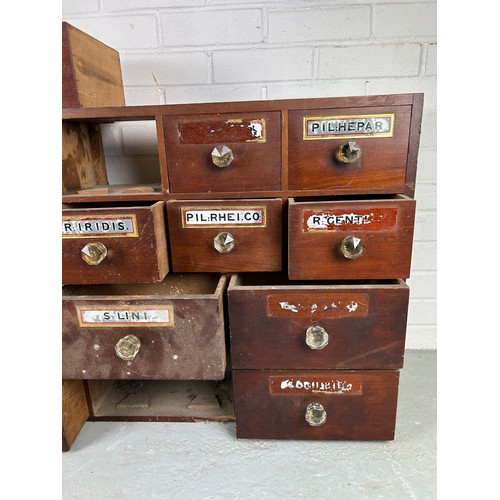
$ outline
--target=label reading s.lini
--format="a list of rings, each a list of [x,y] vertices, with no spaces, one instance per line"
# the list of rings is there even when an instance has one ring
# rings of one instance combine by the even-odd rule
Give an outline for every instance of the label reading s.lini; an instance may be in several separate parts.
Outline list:
[[[338,395],[362,395],[362,376],[350,374],[336,376],[337,374],[331,376],[311,375],[303,374],[305,375],[292,377],[282,376],[269,376],[270,393],[274,395],[300,395],[315,394]]]
[[[348,138],[393,137],[395,114],[375,114],[373,115],[362,115],[340,116],[304,117],[303,136],[303,140],[315,140],[325,139]]]
[[[62,234],[63,238],[82,238],[91,236],[112,237],[138,237],[137,219],[135,215],[124,215],[122,216],[100,216],[91,217],[85,216],[77,217],[63,217],[62,222]]]
[[[238,207],[234,208],[182,208],[182,227],[186,228],[207,227],[234,227],[238,226],[257,227],[266,227],[266,209],[262,207],[243,208]]]
[[[303,210],[303,228],[304,232],[317,231],[337,231],[358,229],[362,229],[368,231],[388,229],[396,225],[397,213],[397,208],[391,208],[375,209],[369,209],[357,210],[352,212],[340,209],[336,210]]]
[[[173,307],[160,305],[154,306],[132,306],[127,306],[103,307],[81,306],[77,306],[77,315],[80,326],[85,327],[160,327],[165,326],[170,327],[174,325],[173,316]]]

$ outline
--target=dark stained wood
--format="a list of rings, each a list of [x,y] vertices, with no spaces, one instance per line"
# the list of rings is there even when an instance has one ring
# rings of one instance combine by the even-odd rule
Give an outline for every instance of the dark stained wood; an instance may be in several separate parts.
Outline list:
[[[120,283],[139,282],[154,282],[161,281],[168,271],[168,254],[165,233],[165,215],[164,202],[158,202],[148,207],[99,208],[63,209],[63,217],[91,219],[102,217],[112,217],[118,219],[125,216],[135,216],[137,223],[137,237],[127,237],[105,234],[80,237],[63,237],[62,244],[62,276],[64,284]],[[106,246],[108,253],[105,259],[99,265],[89,265],[82,259],[81,250],[87,243],[100,242]]]
[[[418,157],[423,109],[424,94],[415,94],[412,110],[408,156],[405,187],[404,194],[412,198],[414,197]]]
[[[295,199],[289,199],[289,279],[372,279],[409,278],[410,270],[415,212],[415,201],[401,194],[391,199],[375,200],[325,201],[315,201],[301,202]],[[368,214],[374,211],[376,220],[381,211],[389,219],[396,218],[393,225],[383,222],[376,224],[342,225],[333,230],[306,230],[305,221],[313,212],[318,214],[325,213]],[[341,241],[348,236],[360,238],[365,247],[364,255],[355,260],[345,259],[340,250]]]
[[[92,380],[88,381],[94,411],[89,420],[96,421],[180,421],[185,422],[208,421],[234,421],[231,379],[228,377],[221,381],[202,380],[130,380],[125,381],[109,380]],[[127,403],[132,397],[143,397],[142,401],[148,403],[148,407],[136,408],[131,407]],[[107,386],[106,394],[101,395],[100,384]],[[94,400],[93,396],[97,386],[98,398]]]
[[[279,190],[281,186],[281,147],[280,140],[281,134],[280,113],[206,115],[194,118],[190,116],[164,116],[164,123],[170,193],[188,193],[221,192],[237,190],[241,192],[260,190]],[[218,145],[225,145],[233,151],[234,159],[230,165],[221,169],[212,163],[211,151]],[[248,127],[251,120],[262,120],[265,125],[265,141],[254,141]]]
[[[107,285],[80,287],[69,287],[67,293],[63,287],[63,365],[62,372],[65,379],[101,379],[202,380],[222,380],[225,374],[226,358],[222,297],[226,283],[226,277],[214,275],[192,275],[184,276],[168,275],[164,282],[152,285]],[[119,309],[124,313],[136,309],[159,309],[169,306],[171,311],[169,326],[158,326],[153,323],[134,324],[121,321],[114,324],[81,322],[78,310]],[[126,361],[117,356],[114,345],[126,335],[136,335],[141,343],[139,351],[133,361]]]
[[[62,123],[62,189],[63,195],[69,192],[87,188],[92,188],[98,185],[104,186],[108,184],[102,141],[99,126],[97,125],[82,123]]]
[[[83,380],[62,380],[62,448],[64,452],[70,449],[88,418],[89,414]]]
[[[289,112],[289,188],[305,190],[322,189],[339,193],[400,193],[404,188],[410,122],[411,106],[312,109]],[[395,113],[394,137],[366,137],[350,139],[346,138],[303,140],[304,117],[318,117],[383,114]],[[361,147],[361,158],[353,164],[339,163],[335,158],[335,151],[347,141],[356,141]]]
[[[233,381],[234,403],[237,438],[270,439],[341,440],[394,440],[399,377],[399,371],[347,371],[309,371],[291,370],[285,371],[233,370]],[[272,377],[278,377],[278,381],[290,380],[294,383],[321,380],[344,383],[352,383],[355,388],[361,379],[362,394],[355,393],[329,394],[304,390],[292,391],[288,395],[286,390],[271,393]],[[304,420],[307,405],[314,402],[320,403],[327,412],[327,420],[322,426],[312,427]]]
[[[62,26],[63,37],[62,52],[62,98],[63,108],[68,107],[72,108],[78,106],[86,107],[117,106],[125,106],[125,102],[119,53],[101,42],[63,21]]]
[[[158,154],[160,170],[160,175],[162,187],[162,191],[165,193],[169,193],[169,186],[167,166],[166,152],[165,139],[165,132],[163,124],[163,116],[156,116],[155,120],[156,124],[156,129],[158,150]]]
[[[273,100],[245,101],[184,104],[109,107],[80,109],[76,108],[67,108],[62,110],[62,120],[68,120],[104,122],[126,120],[126,121],[151,119],[160,115],[194,115],[205,114],[263,112],[299,109],[380,106],[404,106],[413,104],[413,94],[391,94],[393,95],[360,96]]]
[[[73,59],[71,53],[70,38],[68,30],[69,24],[63,21],[62,26],[62,107],[76,107],[80,106],[75,79],[75,73],[73,65]]]
[[[233,275],[228,290],[229,323],[231,336],[232,367],[236,369],[374,369],[402,368],[403,364],[409,289],[403,281],[387,284],[350,285],[333,282],[305,285],[282,279],[273,282],[272,278],[264,280],[261,285],[255,277],[248,285],[245,281],[245,276]],[[317,325],[325,329],[329,337],[328,344],[321,350],[311,349],[305,342],[306,328]]]
[[[167,202],[168,221],[173,272],[212,272],[277,271],[281,270],[282,260],[282,227],[281,214],[282,210],[281,199],[247,199],[242,200],[180,201],[171,201]],[[249,227],[243,225],[223,224],[204,227],[183,227],[183,210],[190,209],[216,210],[245,209],[257,208],[265,210],[265,225]],[[231,252],[223,254],[219,253],[214,247],[214,237],[223,232],[229,232],[234,236],[235,246]]]

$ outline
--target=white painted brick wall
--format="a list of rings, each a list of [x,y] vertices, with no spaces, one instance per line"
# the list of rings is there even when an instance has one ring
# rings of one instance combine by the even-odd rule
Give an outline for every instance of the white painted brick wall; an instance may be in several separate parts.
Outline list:
[[[425,94],[424,112],[416,189],[417,210],[413,250],[410,304],[407,340],[407,348],[436,348],[436,276],[437,272],[436,209],[437,164],[436,105],[437,55],[436,2],[411,0],[150,0],[62,0],[62,18],[119,51],[121,59],[126,101],[129,105],[338,96],[420,92]],[[146,126],[118,124],[106,127],[106,151],[110,156],[112,182],[132,182],[140,164],[140,176],[154,180],[157,175],[157,160],[153,153],[154,130]]]

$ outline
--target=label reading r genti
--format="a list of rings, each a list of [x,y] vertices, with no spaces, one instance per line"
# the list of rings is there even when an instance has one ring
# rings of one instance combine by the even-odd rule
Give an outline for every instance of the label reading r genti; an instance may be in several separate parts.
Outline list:
[[[82,238],[94,236],[107,237],[138,237],[138,230],[136,216],[132,215],[114,216],[95,216],[91,217],[87,216],[64,216],[62,219],[62,238]]]
[[[174,325],[173,318],[173,307],[160,305],[152,306],[132,306],[127,306],[103,307],[81,306],[77,306],[77,315],[80,327],[107,327],[111,326],[116,327],[160,327],[165,326],[170,327]]]
[[[372,115],[327,116],[317,117],[304,116],[303,131],[303,140],[313,140],[345,138],[393,137],[394,129],[395,114],[374,114]]]
[[[251,207],[246,208],[236,207],[234,208],[182,208],[182,228],[217,227],[237,227],[241,226],[252,227],[266,227],[266,207]]]

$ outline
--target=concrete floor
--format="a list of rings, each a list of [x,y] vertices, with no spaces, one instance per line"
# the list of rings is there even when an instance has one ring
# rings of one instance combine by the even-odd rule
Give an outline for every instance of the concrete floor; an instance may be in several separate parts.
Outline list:
[[[401,376],[395,441],[388,442],[324,442],[261,440],[236,440],[234,423],[143,423],[87,422],[69,453],[64,453],[62,457],[63,499],[72,500],[131,499],[188,499],[288,500],[301,498],[318,500],[403,499],[436,499],[436,351],[407,351]]]

